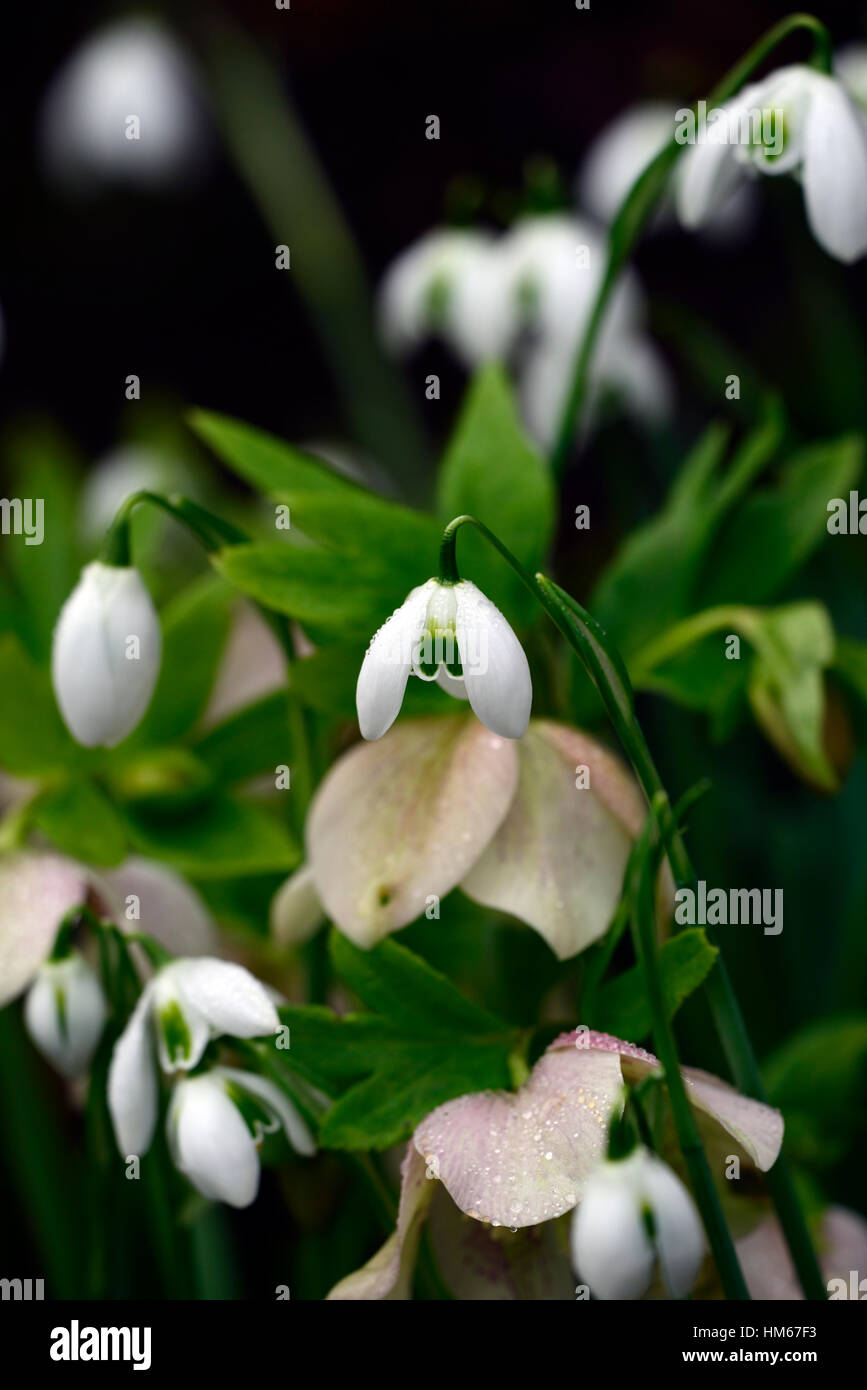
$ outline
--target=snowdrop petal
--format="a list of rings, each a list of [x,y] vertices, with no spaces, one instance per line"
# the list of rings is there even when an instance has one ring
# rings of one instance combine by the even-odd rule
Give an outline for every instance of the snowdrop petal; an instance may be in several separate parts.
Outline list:
[[[442,897],[460,882],[504,819],[516,787],[518,767],[515,745],[493,734],[472,719],[460,716],[402,721],[378,743],[358,745],[340,759],[317,789],[307,822],[308,857],[322,903],[330,919],[359,946],[367,948],[422,914],[431,895]]]
[[[185,1001],[206,1020],[214,1035],[226,1034],[238,1038],[251,1038],[275,1033],[280,1025],[275,1007],[266,989],[248,970],[237,964],[209,957],[175,961],[160,974],[169,975]]]
[[[236,1208],[245,1208],[255,1200],[260,1180],[260,1164],[255,1142],[242,1115],[230,1097],[220,1075],[207,1074],[183,1080],[175,1087],[168,1122],[171,1147],[176,1166],[203,1195],[210,1199],[223,1201]]]
[[[376,633],[363,660],[356,687],[356,700],[360,730],[366,740],[378,740],[392,725],[400,710],[412,664],[413,652],[423,630],[428,601],[437,585],[432,579],[412,590],[405,601]]]
[[[626,1170],[639,1156],[637,1152],[629,1158],[615,1163],[604,1161],[591,1174],[573,1221],[571,1240],[573,1262],[578,1278],[588,1285],[595,1298],[605,1301],[639,1299],[650,1283],[656,1256],[643,1221],[639,1196]]]
[[[464,700],[468,699],[465,683],[462,678],[452,676],[443,664],[438,669],[436,679],[438,685],[454,698]]]
[[[532,684],[528,662],[522,646],[508,622],[497,607],[470,581],[463,580],[455,586],[457,605],[455,628],[467,697],[476,716],[487,728],[505,738],[518,739],[526,732],[532,701]]]
[[[702,1224],[689,1190],[669,1166],[651,1154],[646,1154],[642,1174],[643,1194],[653,1210],[656,1232],[656,1248],[667,1292],[674,1298],[683,1298],[692,1288],[698,1275],[706,1250]]]
[[[577,1052],[549,1051],[536,1064],[527,1082],[516,1092],[486,1092],[462,1096],[439,1107],[416,1128],[413,1143],[461,1210],[477,1220],[517,1228],[532,1225],[561,1215],[580,1202],[586,1180],[606,1150],[608,1121],[621,1093],[622,1079],[618,1055],[599,1051],[583,1053],[576,1067]]]
[[[61,922],[68,912],[86,901],[88,892],[86,874],[76,864],[56,854],[30,851],[19,851],[5,856],[0,864],[0,1007],[20,994],[51,950]]]
[[[140,1155],[149,1149],[157,1117],[157,1084],[151,1029],[152,985],[147,985],[142,993],[126,1027],[115,1044],[108,1076],[107,1097],[118,1149],[123,1156]]]
[[[82,956],[76,952],[61,960],[46,962],[41,968],[25,1000],[25,1021],[29,1035],[39,1050],[63,1076],[75,1078],[86,1072],[103,1031],[108,1012],[105,997],[98,976]]]
[[[867,252],[867,119],[839,84],[816,73],[806,129],[802,178],[807,215],[813,234],[826,251],[843,262],[852,263]]]
[[[455,285],[484,261],[490,246],[490,238],[482,232],[447,229],[435,229],[409,247],[391,263],[380,288],[380,310],[383,333],[389,347],[394,351],[411,350],[437,329],[448,331],[454,318],[452,295]]]
[[[53,638],[51,669],[56,698],[66,724],[77,741],[87,747],[99,745],[116,746],[136,727],[150,702],[159,672],[161,649],[161,631],[156,611],[137,569],[94,562],[84,568],[78,584],[63,606]],[[136,638],[138,652],[129,642]]]
[[[258,1074],[231,1068],[224,1067],[220,1069],[221,1075],[233,1081],[243,1089],[261,1099],[274,1114],[282,1127],[293,1150],[305,1156],[312,1156],[316,1151],[316,1143],[308,1126],[296,1107],[283,1090],[274,1083]]]
[[[675,130],[675,113],[672,105],[662,102],[645,102],[628,109],[603,130],[593,143],[582,166],[579,183],[579,196],[582,206],[605,223],[611,222],[639,175],[672,138]]]
[[[743,164],[737,136],[742,116],[749,110],[762,107],[762,84],[752,84],[742,89],[737,98],[720,109],[725,113],[714,125],[708,127],[707,135],[715,138],[691,146],[681,155],[675,181],[676,204],[680,220],[686,227],[695,228],[703,224],[725,204],[743,175]]]
[[[519,746],[520,777],[517,793],[507,816],[486,850],[461,883],[462,890],[478,902],[516,916],[541,933],[560,960],[574,955],[606,932],[620,896],[623,875],[633,838],[644,820],[644,803],[636,783],[618,760],[588,736],[556,724],[534,720]],[[584,768],[590,786],[576,786],[578,768]]]
[[[305,864],[287,879],[278,891],[271,903],[269,917],[271,935],[280,945],[287,946],[300,944],[310,939],[324,922],[325,917],[311,866]]]

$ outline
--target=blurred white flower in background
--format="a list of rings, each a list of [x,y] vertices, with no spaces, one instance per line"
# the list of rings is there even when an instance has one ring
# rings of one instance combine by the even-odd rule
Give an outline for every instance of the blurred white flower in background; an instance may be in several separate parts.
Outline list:
[[[48,959],[39,968],[26,997],[24,1015],[28,1033],[37,1048],[60,1073],[68,1078],[77,1078],[87,1072],[108,1016],[108,1008],[99,976],[79,952],[71,951],[60,959]]]
[[[99,544],[112,522],[120,506],[131,494],[143,490],[162,492],[179,491],[189,493],[194,486],[190,471],[183,462],[144,444],[122,444],[98,459],[84,481],[79,498],[79,534],[86,544]]]
[[[634,183],[653,158],[672,140],[677,122],[675,102],[644,102],[628,109],[606,126],[592,144],[580,168],[577,183],[578,204],[606,226],[611,223]],[[740,242],[751,229],[755,216],[755,201],[752,188],[745,184],[734,189],[701,228],[706,239],[722,244]],[[660,229],[676,225],[675,192],[680,166],[679,162],[674,169],[668,194],[662,201],[650,227]]]
[[[106,183],[122,182],[153,189],[184,181],[200,167],[208,131],[193,69],[174,39],[158,23],[144,18],[130,18],[103,28],[78,47],[53,79],[45,96],[40,121],[40,136],[44,162],[51,177],[75,191]]]
[[[486,234],[443,231],[431,233],[399,256],[386,274],[381,287],[381,311],[385,338],[394,349],[409,351],[434,334],[442,338],[469,369],[495,357],[513,361],[526,424],[542,445],[550,444],[571,378],[575,354],[588,323],[605,268],[605,241],[590,223],[563,213],[525,217],[497,239]],[[658,419],[669,410],[671,393],[666,371],[643,332],[643,301],[635,276],[624,275],[608,306],[594,362],[592,392],[598,399],[605,387],[621,398],[624,407],[642,419]]]
[[[677,202],[680,219],[687,227],[699,227],[717,210],[746,174],[793,175],[802,185],[808,223],[816,240],[830,255],[849,264],[867,253],[867,117],[839,81],[805,65],[792,65],[776,71],[758,83],[748,85],[722,109],[726,115],[714,124],[714,139],[690,146],[683,155],[677,186]],[[740,142],[741,125],[750,112],[782,112],[784,142],[779,154],[760,141]]]

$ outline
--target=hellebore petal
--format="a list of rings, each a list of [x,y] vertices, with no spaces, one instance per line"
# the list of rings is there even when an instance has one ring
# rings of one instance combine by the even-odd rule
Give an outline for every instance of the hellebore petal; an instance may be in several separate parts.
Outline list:
[[[249,1206],[257,1195],[260,1177],[260,1163],[255,1141],[241,1113],[227,1092],[223,1079],[217,1074],[206,1074],[181,1080],[175,1088],[170,1107],[167,1132],[175,1165],[204,1196],[241,1209]]]
[[[157,612],[137,570],[95,562],[86,566],[76,587],[63,606],[53,637],[51,669],[55,693],[62,716],[75,739],[85,746],[116,746],[137,726],[150,701],[160,669],[161,633]],[[137,638],[137,648],[129,647],[129,638]]]
[[[103,1031],[108,1011],[100,980],[92,968],[77,951],[60,960],[44,962],[25,1000],[25,1021],[29,1035],[38,1049],[60,1073],[69,1078],[75,1078],[86,1072]]]
[[[778,1110],[741,1094],[721,1079],[695,1068],[682,1067],[681,1071],[691,1104],[722,1128],[740,1147],[751,1163],[761,1171],[767,1171],[778,1157],[783,1135],[783,1118]],[[598,1050],[615,1052],[620,1055],[624,1078],[633,1081],[661,1066],[657,1058],[643,1049],[607,1034],[580,1029],[559,1036],[551,1045],[546,1054],[564,1050],[575,1054],[575,1077],[581,1076],[581,1059]]]
[[[532,684],[528,662],[522,646],[503,614],[472,582],[463,580],[455,585],[457,608],[455,622],[456,639],[461,660],[465,690],[471,707],[479,720],[491,731],[506,738],[518,739],[526,732],[532,701]]]
[[[357,681],[356,700],[360,728],[363,738],[370,740],[379,739],[391,726],[399,713],[412,665],[413,652],[423,630],[428,601],[438,584],[432,579],[413,589],[407,599],[375,634],[365,655]]]
[[[69,911],[85,902],[88,894],[87,875],[78,865],[56,854],[32,851],[18,851],[4,857],[0,865],[0,1007],[20,994],[50,952],[62,921]]]
[[[540,932],[560,960],[572,956],[605,933],[618,901],[632,840],[641,828],[645,812],[642,796],[632,777],[614,756],[583,733],[545,721],[534,721],[518,747],[520,774],[517,792],[508,814],[481,857],[461,882],[462,890],[479,903],[516,916]],[[581,766],[588,768],[589,787],[578,788],[575,775]]]
[[[839,83],[820,74],[814,74],[812,97],[806,122],[802,179],[808,221],[816,239],[831,255],[849,264],[867,252],[867,118]]]
[[[108,1075],[107,1098],[118,1149],[123,1156],[140,1155],[146,1152],[152,1140],[157,1117],[157,1082],[153,1056],[153,1041],[151,1027],[152,983],[145,987],[125,1028],[115,1044]]]
[[[474,720],[459,716],[403,721],[380,742],[355,746],[332,768],[316,792],[307,821],[307,850],[316,886],[327,915],[356,944],[366,949],[422,914],[430,895],[444,896],[462,880],[506,816],[518,779],[518,758],[515,744],[490,732]]]
[[[303,943],[312,937],[325,920],[324,913],[311,866],[305,863],[283,883],[271,902],[269,917],[271,934],[280,945],[287,946]]]
[[[575,1282],[566,1252],[561,1220],[512,1231],[505,1227],[493,1228],[463,1214],[440,1184],[433,1184],[436,1188],[429,1219],[430,1238],[439,1274],[454,1297],[459,1300],[510,1301],[572,1301]]]
[[[363,1267],[346,1277],[333,1287],[327,1296],[330,1301],[356,1301],[379,1300],[404,1301],[411,1297],[413,1271],[424,1219],[437,1185],[426,1178],[426,1166],[418,1152],[410,1141],[401,1169],[402,1183],[396,1231]]]
[[[161,863],[138,856],[131,856],[115,869],[100,871],[90,876],[95,888],[105,903],[109,915],[123,925],[127,921],[126,913],[129,897],[136,897],[139,916],[130,919],[131,928],[151,936],[166,949],[178,956],[194,956],[212,953],[217,943],[215,924],[201,897],[181,875]]]
[[[272,1111],[293,1149],[304,1156],[313,1156],[316,1151],[316,1143],[308,1126],[298,1110],[283,1090],[265,1077],[238,1069],[223,1067],[219,1069],[221,1075],[264,1102],[267,1108]]]
[[[578,1274],[596,1297],[605,1300],[634,1300],[646,1293],[658,1258],[668,1293],[675,1298],[683,1297],[694,1285],[706,1250],[701,1220],[687,1188],[667,1165],[641,1146],[624,1159],[602,1162],[590,1177],[582,1200],[575,1213],[572,1229],[573,1261]],[[653,1217],[654,1235],[652,1240],[644,1220],[647,1212]]]
[[[275,1033],[280,1025],[276,1009],[265,987],[245,968],[237,964],[210,957],[177,960],[160,972],[158,979],[170,977],[172,985],[179,990],[183,1001],[204,1018],[213,1035],[225,1034],[239,1038],[249,1038]]]
[[[515,1093],[487,1092],[466,1095],[439,1107],[418,1125],[412,1141],[460,1209],[478,1221],[515,1228],[533,1225],[562,1215],[580,1201],[586,1180],[605,1152],[609,1119],[622,1091],[622,1077],[617,1053],[598,1051],[584,1053],[580,1065],[565,1051],[548,1051],[536,1064],[527,1082]]]

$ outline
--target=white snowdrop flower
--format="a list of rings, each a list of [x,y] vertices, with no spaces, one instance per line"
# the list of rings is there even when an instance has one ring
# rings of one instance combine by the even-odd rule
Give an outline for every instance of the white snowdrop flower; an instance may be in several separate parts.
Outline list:
[[[209,1041],[220,1035],[248,1038],[274,1034],[280,1026],[276,1009],[265,987],[247,970],[236,964],[209,957],[176,960],[164,967],[147,983],[128,1023],[115,1046],[108,1076],[108,1101],[118,1146],[122,1154],[142,1154],[150,1145],[157,1112],[157,1089],[154,1059],[154,1033],[160,1064],[165,1072],[188,1071],[198,1064]]]
[[[640,1298],[649,1288],[657,1263],[669,1297],[681,1298],[692,1288],[704,1257],[705,1240],[700,1218],[690,1193],[672,1169],[641,1145],[624,1158],[604,1160],[592,1173],[572,1221],[571,1240],[573,1264],[579,1278],[588,1285],[594,1297],[604,1300],[632,1300]]]
[[[675,126],[675,109],[670,103],[650,101],[628,108],[603,129],[593,142],[584,160],[578,179],[578,194],[581,207],[607,225],[611,222],[640,174],[652,160],[673,138]]]
[[[380,314],[385,339],[393,351],[411,351],[433,334],[440,334],[469,365],[506,351],[512,325],[499,277],[499,266],[492,237],[481,231],[443,228],[431,231],[397,257],[386,272],[380,288]]]
[[[438,683],[455,696],[467,698],[478,719],[492,731],[506,738],[520,738],[527,729],[532,701],[532,684],[526,656],[516,635],[498,608],[469,580],[447,583],[433,578],[412,590],[407,599],[376,633],[366,653],[357,682],[356,701],[361,733],[366,740],[379,739],[393,723],[400,709],[410,674]]]
[[[52,638],[52,680],[61,715],[77,741],[86,746],[116,746],[136,727],[148,707],[159,673],[161,653],[161,630],[156,610],[137,569],[130,566],[116,566],[97,561],[85,566],[77,586],[64,605]]]
[[[259,1147],[265,1135],[282,1129],[295,1151],[310,1157],[315,1151],[315,1143],[307,1125],[288,1097],[274,1083],[256,1074],[218,1066],[198,1076],[181,1080],[175,1088],[168,1113],[167,1137],[174,1164],[205,1197],[239,1208],[248,1207],[256,1197],[260,1176]]]
[[[77,189],[105,181],[121,181],[152,188],[186,179],[196,170],[205,139],[205,122],[192,67],[176,43],[160,25],[148,19],[136,18],[118,22],[93,34],[71,56],[49,86],[41,114],[41,138],[47,171],[58,181]]]
[[[843,262],[853,262],[867,251],[867,118],[839,81],[805,65],[793,65],[777,71],[759,83],[746,86],[734,100],[722,108],[724,115],[708,126],[705,142],[690,147],[682,158],[683,167],[677,185],[678,212],[685,226],[700,226],[722,202],[746,171],[772,175],[792,174],[802,183],[808,221],[814,236],[827,252]],[[776,153],[770,127],[782,122],[782,148]],[[761,136],[755,112],[763,113]]]
[[[834,55],[834,72],[852,97],[862,108],[867,109],[867,42],[852,42],[841,49]]]
[[[74,951],[61,959],[45,961],[40,967],[25,999],[24,1016],[27,1030],[36,1047],[61,1074],[71,1079],[80,1076],[86,1072],[103,1031],[108,1010],[100,979],[81,954]]]

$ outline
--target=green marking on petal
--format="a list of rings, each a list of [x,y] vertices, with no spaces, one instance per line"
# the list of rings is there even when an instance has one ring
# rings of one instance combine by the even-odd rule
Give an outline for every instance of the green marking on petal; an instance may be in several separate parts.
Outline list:
[[[192,1052],[192,1040],[188,1024],[177,1000],[171,1000],[159,1009],[159,1024],[164,1038],[167,1055],[171,1061],[188,1059]]]

